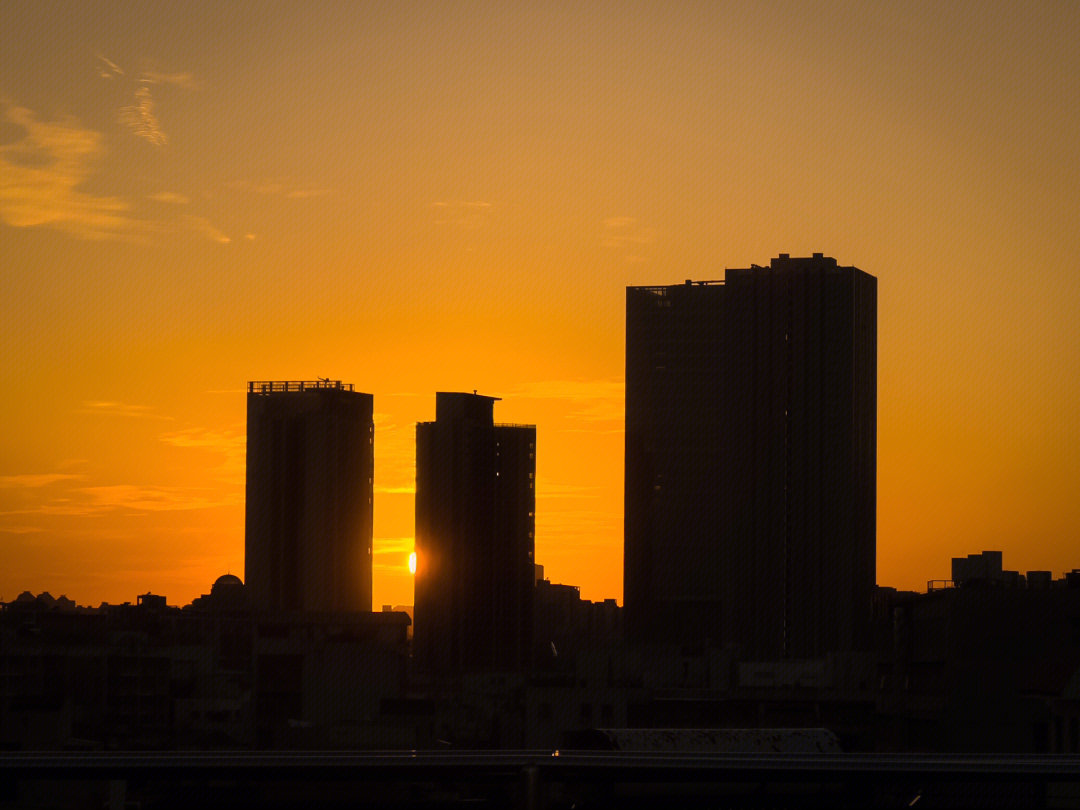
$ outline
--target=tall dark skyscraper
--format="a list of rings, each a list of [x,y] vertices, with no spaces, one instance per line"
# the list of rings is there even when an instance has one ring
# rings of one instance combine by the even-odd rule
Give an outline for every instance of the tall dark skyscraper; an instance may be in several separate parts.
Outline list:
[[[251,382],[248,387],[245,582],[253,607],[260,610],[343,611],[370,611],[372,595],[373,397],[338,381],[319,380],[302,382]]]
[[[493,424],[493,405],[497,398],[465,393],[436,393],[436,421],[417,424],[416,501],[416,534],[417,568],[415,580],[414,649],[418,664],[429,672],[446,673],[483,670],[518,671],[528,664],[531,651],[532,603],[534,586],[535,426]]]
[[[875,577],[876,514],[876,279],[853,267],[838,267],[835,260],[816,254],[810,258],[778,257],[767,266],[727,270],[725,280],[627,289],[625,512],[625,601],[628,632],[636,640],[734,644],[750,659],[804,658],[866,645]]]

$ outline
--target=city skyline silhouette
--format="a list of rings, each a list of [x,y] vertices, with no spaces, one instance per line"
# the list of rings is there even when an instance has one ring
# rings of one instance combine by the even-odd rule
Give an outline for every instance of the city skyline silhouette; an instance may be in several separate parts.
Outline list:
[[[1077,10],[1061,3],[977,15],[919,4],[855,15],[844,3],[789,11],[692,2],[679,10],[600,3],[573,13],[478,4],[459,15],[422,3],[412,15],[391,8],[243,10],[95,8],[61,3],[37,10],[15,4],[3,9],[0,237],[7,285],[1,321],[7,354],[0,477],[1,598],[48,589],[86,603],[126,601],[147,589],[186,604],[243,563],[244,383],[251,379],[347,378],[375,396],[374,603],[408,604],[413,514],[412,426],[433,417],[430,392],[474,389],[504,397],[504,419],[537,424],[543,451],[537,472],[536,555],[554,581],[577,584],[589,599],[622,598],[623,288],[719,276],[724,268],[823,251],[880,278],[878,582],[910,590],[947,575],[949,557],[999,548],[1017,569],[1068,571],[1079,525],[1078,393],[1076,248]]]
[[[1080,4],[1063,0],[945,4],[934,2],[550,2],[154,3],[11,0],[0,5],[0,623],[0,806],[39,807],[529,807],[1080,807],[1080,398]]]
[[[543,456],[535,425],[494,422],[494,395],[436,391],[436,420],[416,423],[416,598],[413,606],[372,605],[372,514],[375,504],[373,395],[332,378],[247,383],[245,582],[227,573],[182,610],[150,590],[125,603],[91,608],[29,591],[0,606],[0,747],[8,794],[20,801],[173,805],[184,791],[214,791],[261,804],[339,800],[373,806],[439,806],[478,801],[516,807],[618,806],[647,794],[753,807],[781,795],[795,806],[950,806],[986,793],[988,806],[1075,806],[1075,764],[1080,753],[1080,571],[1005,570],[1000,550],[951,558],[951,580],[928,581],[925,594],[874,585],[878,279],[819,253],[726,271],[725,279],[626,288],[626,606],[582,599],[579,587],[550,580],[535,555],[537,459]]]

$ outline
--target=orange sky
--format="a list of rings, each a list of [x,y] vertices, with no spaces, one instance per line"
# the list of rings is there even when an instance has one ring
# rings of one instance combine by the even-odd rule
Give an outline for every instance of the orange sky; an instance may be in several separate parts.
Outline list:
[[[343,379],[376,396],[375,603],[410,604],[414,422],[433,418],[435,390],[471,390],[499,397],[496,419],[538,425],[537,556],[552,580],[579,585],[588,599],[622,595],[622,403],[624,286],[721,277],[723,269],[818,251],[879,277],[878,582],[913,589],[949,575],[949,557],[1001,548],[1007,568],[1066,570],[1080,566],[1080,242],[1080,5],[1073,3],[843,3],[461,2],[252,5],[5,2],[0,8],[0,337],[0,600],[47,589],[85,603],[131,600],[149,589],[185,605],[224,571],[243,572],[244,385],[248,379]]]

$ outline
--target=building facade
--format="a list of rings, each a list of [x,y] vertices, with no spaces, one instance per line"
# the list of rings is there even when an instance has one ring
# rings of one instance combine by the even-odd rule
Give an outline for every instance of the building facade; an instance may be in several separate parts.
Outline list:
[[[530,656],[534,579],[535,469],[536,427],[493,423],[494,398],[470,393],[436,393],[436,421],[416,425],[416,552],[414,650],[418,665],[428,672],[445,674],[483,670],[517,671],[527,666]]]
[[[624,581],[627,631],[636,640],[734,645],[745,658],[802,658],[867,646],[876,566],[876,279],[854,267],[841,267],[819,253],[809,258],[777,257],[766,267],[727,270],[724,281],[687,281],[684,285],[627,288],[627,321]]]
[[[248,388],[245,560],[245,581],[252,607],[257,610],[342,612],[371,610],[372,588],[373,444],[372,395],[353,391],[351,385],[337,381],[319,380],[299,382],[252,382]]]

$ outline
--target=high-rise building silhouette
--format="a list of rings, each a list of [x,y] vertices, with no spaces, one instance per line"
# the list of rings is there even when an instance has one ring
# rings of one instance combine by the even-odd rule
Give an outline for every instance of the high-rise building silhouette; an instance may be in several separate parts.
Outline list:
[[[627,289],[625,484],[625,606],[628,633],[639,641],[732,644],[746,657],[768,659],[817,656],[830,651],[856,649],[867,644],[875,579],[876,501],[876,279],[854,267],[838,267],[835,260],[815,253],[811,258],[778,257],[767,266],[727,270],[725,280]]]
[[[319,381],[249,382],[247,405],[247,441],[245,581],[252,607],[258,610],[314,611],[370,611],[372,598],[373,396],[353,391],[353,386],[339,381]]]
[[[436,393],[436,420],[416,425],[416,551],[414,651],[419,667],[440,674],[482,670],[518,671],[527,665],[531,652],[532,604],[534,586],[535,426],[494,424],[493,407],[496,398],[469,393]]]

